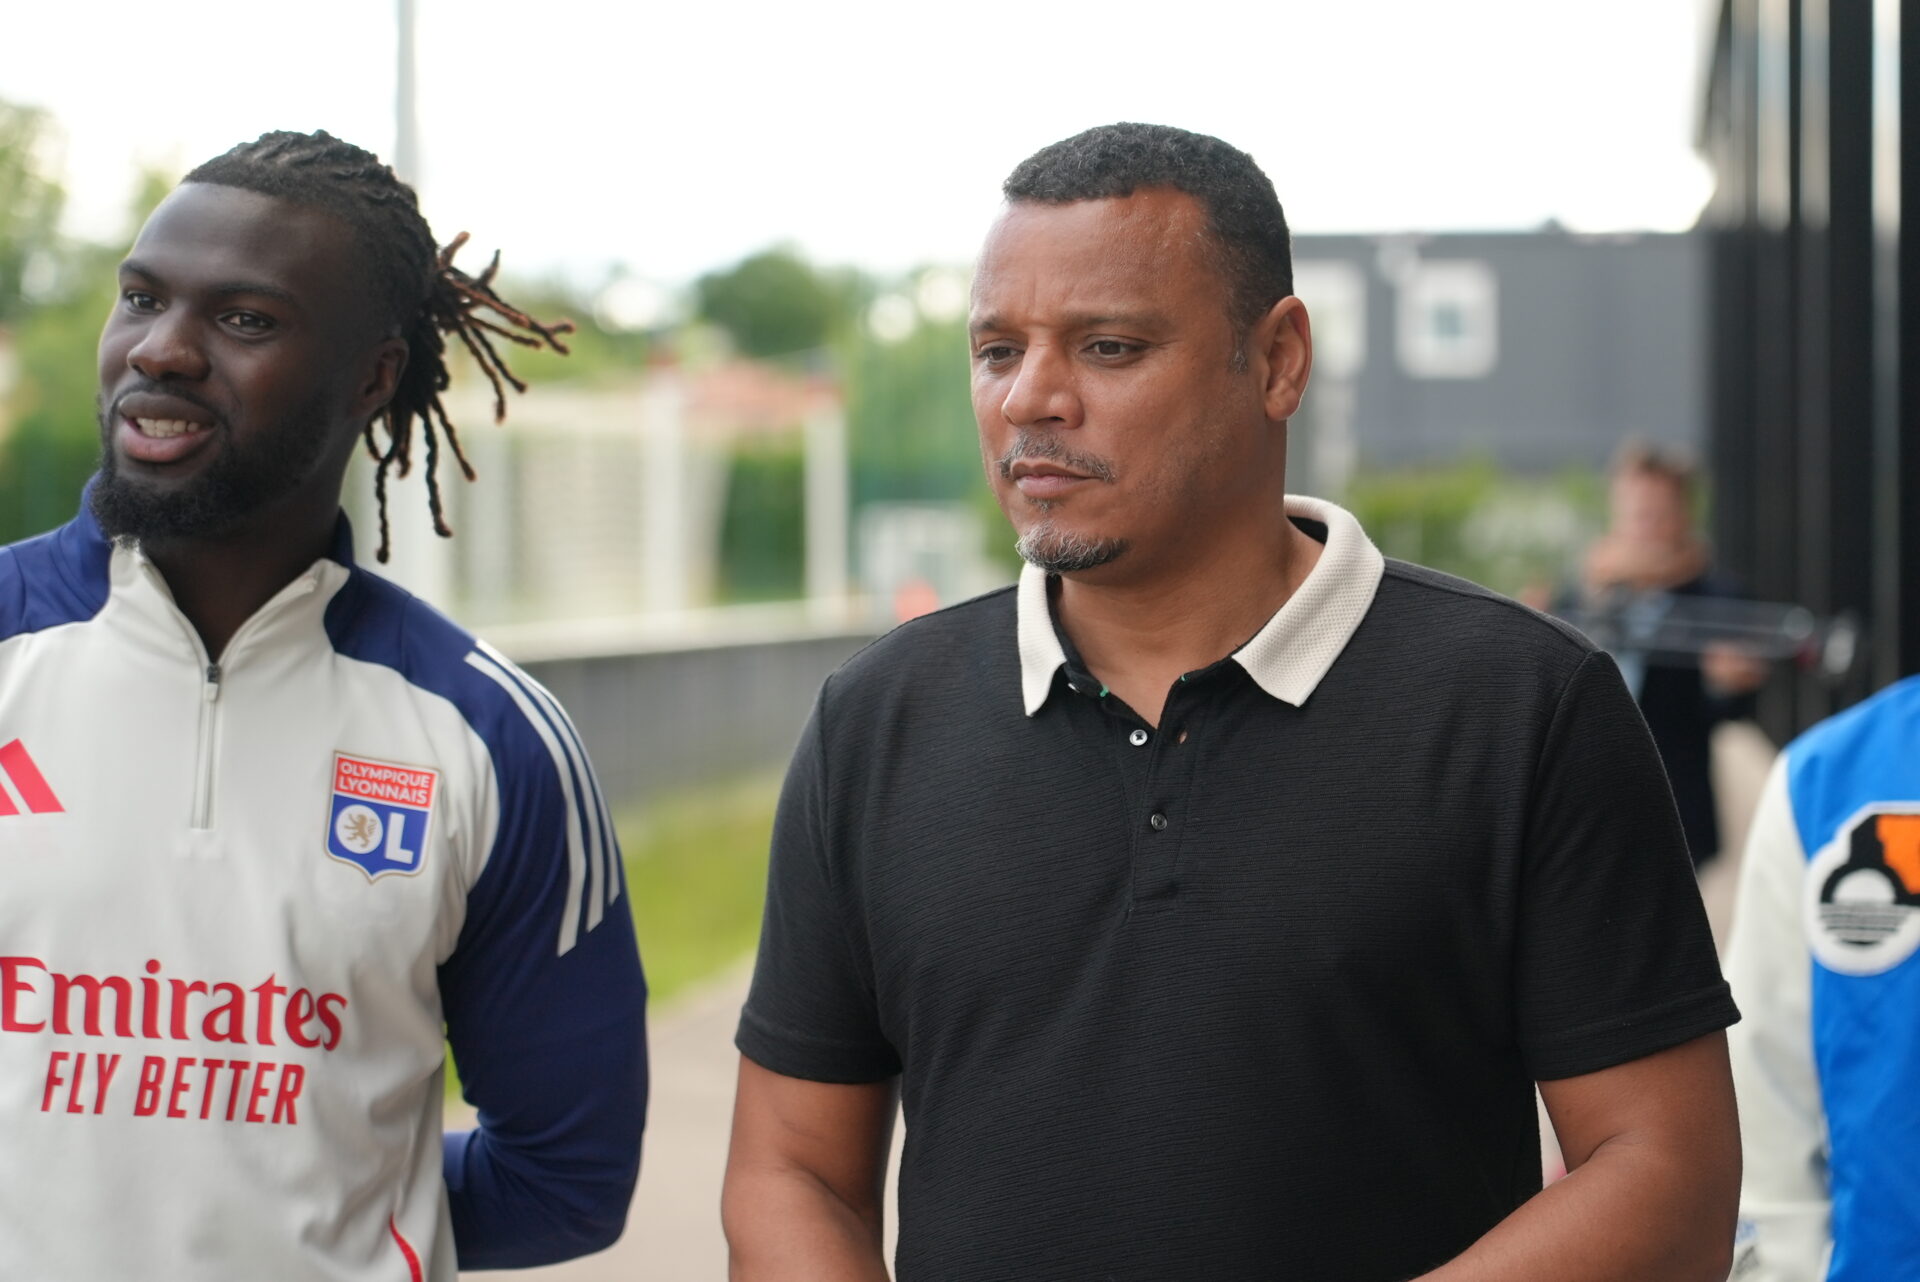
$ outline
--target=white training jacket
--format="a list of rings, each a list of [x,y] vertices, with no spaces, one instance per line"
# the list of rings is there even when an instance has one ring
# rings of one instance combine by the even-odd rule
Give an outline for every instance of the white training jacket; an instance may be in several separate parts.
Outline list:
[[[234,1278],[284,1282],[449,1282],[464,1267],[533,1265],[604,1246],[618,1234],[635,1177],[645,1097],[644,993],[609,815],[571,725],[544,689],[420,602],[354,564],[343,517],[335,547],[244,623],[215,665],[139,550],[107,543],[86,511],[59,532],[0,551],[0,1278],[37,1282]],[[442,1139],[443,1036],[450,1041],[480,1128]]]

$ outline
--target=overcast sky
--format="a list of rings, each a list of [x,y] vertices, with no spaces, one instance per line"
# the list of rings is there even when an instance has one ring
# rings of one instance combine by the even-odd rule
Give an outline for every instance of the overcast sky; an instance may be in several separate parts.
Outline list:
[[[1214,133],[1251,152],[1272,177],[1298,231],[1525,229],[1552,218],[1582,231],[1688,227],[1711,188],[1692,146],[1702,54],[1700,5],[1688,0],[1273,0],[1267,3],[943,3],[881,2],[620,4],[585,0],[417,0],[423,201],[441,240],[464,228],[520,272],[564,271],[586,283],[615,267],[671,284],[775,242],[793,242],[819,260],[884,270],[971,259],[1007,169],[1037,147],[1097,122],[1148,119]],[[156,162],[180,170],[264,130],[325,128],[387,155],[394,140],[394,0],[89,2],[6,6],[0,98],[47,107],[61,127],[72,231],[103,238],[116,234],[136,167]]]

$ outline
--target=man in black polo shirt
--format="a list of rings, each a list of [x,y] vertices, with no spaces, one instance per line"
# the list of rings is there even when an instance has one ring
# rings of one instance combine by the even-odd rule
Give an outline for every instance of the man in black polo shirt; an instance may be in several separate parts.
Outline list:
[[[724,1209],[736,1281],[884,1279],[880,1191],[896,1083],[907,1117],[897,1269],[903,1282],[1288,1278],[1316,1282],[1724,1279],[1739,1181],[1736,1129],[1722,1030],[1733,1019],[1658,759],[1613,663],[1573,631],[1465,582],[1383,558],[1343,509],[1283,493],[1285,429],[1306,385],[1312,347],[1272,186],[1248,157],[1216,140],[1160,127],[1118,124],[1050,146],[1016,168],[978,266],[971,313],[974,401],[989,478],[1030,562],[1019,585],[905,625],[846,664],[825,685],[782,795],[759,964],[737,1039],[744,1053]],[[1538,1081],[1573,1175],[1542,1194],[1532,1087]]]

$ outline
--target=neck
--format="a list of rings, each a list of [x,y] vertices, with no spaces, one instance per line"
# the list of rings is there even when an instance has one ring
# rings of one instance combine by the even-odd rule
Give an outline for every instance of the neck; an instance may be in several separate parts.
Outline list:
[[[338,511],[337,498],[325,514],[277,512],[219,538],[181,538],[142,543],[143,550],[164,578],[176,604],[201,638],[210,659],[218,661],[237,630],[276,594],[329,551]]]
[[[1250,639],[1300,586],[1318,559],[1322,546],[1275,509],[1269,518],[1250,528],[1232,532],[1132,574],[1077,576],[1063,580],[1059,602],[1060,621],[1089,669],[1146,720],[1157,726],[1167,692],[1180,675],[1221,660]]]

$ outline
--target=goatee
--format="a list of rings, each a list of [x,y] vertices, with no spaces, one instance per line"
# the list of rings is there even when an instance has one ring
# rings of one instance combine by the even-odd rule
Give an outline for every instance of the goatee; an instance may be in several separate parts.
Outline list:
[[[1024,560],[1047,573],[1062,574],[1082,572],[1112,562],[1128,550],[1130,544],[1123,538],[1097,538],[1059,529],[1050,519],[1040,522],[1021,535],[1016,545],[1017,552]]]

